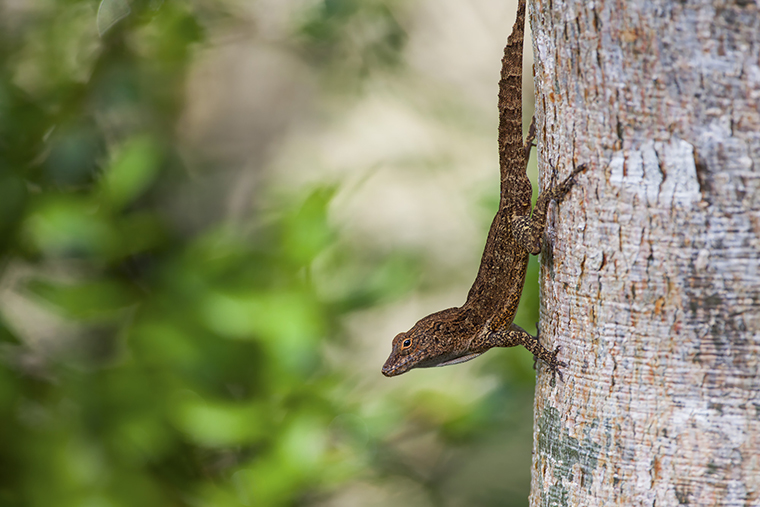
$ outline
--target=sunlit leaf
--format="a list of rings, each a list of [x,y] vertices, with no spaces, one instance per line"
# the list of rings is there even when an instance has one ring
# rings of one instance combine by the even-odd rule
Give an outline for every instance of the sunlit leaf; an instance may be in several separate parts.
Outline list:
[[[283,247],[286,254],[296,262],[305,264],[313,260],[329,243],[333,237],[333,233],[327,219],[327,212],[329,204],[336,190],[334,187],[326,187],[315,190],[308,196],[299,209],[285,220],[283,235]]]
[[[123,19],[131,13],[131,9],[127,0],[102,0],[99,6],[97,16],[97,26],[99,35],[101,36],[119,21]]]
[[[313,473],[321,463],[326,449],[327,439],[326,427],[323,421],[311,414],[305,413],[294,419],[284,431],[280,443],[279,450],[282,460],[295,470],[299,470],[304,474]]]
[[[150,184],[157,175],[161,159],[161,152],[158,146],[149,137],[141,136],[128,141],[122,148],[106,171],[102,183],[105,194],[113,205],[118,208],[128,204],[142,193]]]
[[[289,505],[288,500],[294,496],[298,490],[302,480],[284,463],[273,457],[267,456],[266,459],[255,462],[251,467],[241,470],[234,475],[234,482],[240,499],[247,505],[280,506]]]
[[[246,339],[261,338],[271,341],[283,340],[287,341],[304,342],[313,341],[321,332],[323,323],[315,303],[305,295],[297,292],[274,292],[270,293],[235,296],[219,294],[211,295],[204,310],[204,316],[213,330],[229,337]]]
[[[211,447],[223,447],[254,442],[264,436],[264,414],[261,408],[253,404],[208,402],[191,393],[183,393],[178,401],[174,410],[174,422],[199,445]]]

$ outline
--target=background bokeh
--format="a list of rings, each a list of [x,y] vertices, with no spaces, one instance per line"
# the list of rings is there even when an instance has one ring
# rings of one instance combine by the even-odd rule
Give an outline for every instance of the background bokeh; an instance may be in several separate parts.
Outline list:
[[[386,379],[379,374],[393,336],[432,311],[461,304],[472,281],[498,197],[495,103],[501,52],[514,19],[515,3],[496,0],[197,0],[186,2],[151,0],[0,0],[0,505],[15,506],[456,506],[526,506],[530,475],[533,375],[531,355],[523,349],[495,350],[469,363]],[[531,331],[538,319],[537,264],[533,259],[517,323]]]

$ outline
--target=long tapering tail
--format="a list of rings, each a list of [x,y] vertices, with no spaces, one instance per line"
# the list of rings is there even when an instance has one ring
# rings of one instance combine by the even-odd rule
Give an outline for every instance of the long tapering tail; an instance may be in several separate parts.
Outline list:
[[[513,28],[505,47],[499,84],[499,98],[498,102],[499,116],[498,142],[499,146],[499,158],[501,174],[502,194],[515,191],[513,178],[517,171],[524,172],[524,152],[522,130],[522,69],[526,0],[519,0],[518,10]],[[513,177],[507,177],[511,173]],[[506,183],[510,186],[505,188]]]

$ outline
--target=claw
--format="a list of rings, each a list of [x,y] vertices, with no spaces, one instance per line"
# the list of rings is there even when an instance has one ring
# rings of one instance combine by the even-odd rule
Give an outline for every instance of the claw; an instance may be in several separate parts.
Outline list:
[[[557,375],[559,375],[560,381],[564,382],[562,371],[559,369],[562,367],[567,367],[567,362],[557,360],[556,357],[560,351],[560,347],[558,345],[552,353],[552,358],[550,363],[546,363],[548,367],[552,373],[553,378]]]
[[[572,176],[574,176],[580,173],[585,171],[587,169],[587,165],[585,163],[580,165],[575,168],[572,174]]]
[[[549,361],[544,361],[549,369],[552,373],[552,379],[559,374],[560,381],[564,382],[563,374],[560,368],[568,366],[564,361],[557,360],[557,356],[560,350],[558,345],[551,354],[551,357]],[[536,333],[535,340],[540,343],[540,333],[539,324],[537,321],[536,326]],[[533,367],[535,371],[537,366],[538,356],[534,355],[534,362]]]
[[[559,185],[559,189],[557,199],[560,200],[565,196],[576,183],[575,176],[584,171],[588,168],[586,164],[581,164],[580,166],[576,167],[570,175]]]

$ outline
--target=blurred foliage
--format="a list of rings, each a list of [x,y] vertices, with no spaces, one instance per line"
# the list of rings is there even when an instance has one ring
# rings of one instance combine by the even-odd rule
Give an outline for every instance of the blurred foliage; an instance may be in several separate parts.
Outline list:
[[[300,28],[300,34],[306,43],[304,49],[316,64],[323,65],[327,63],[339,62],[342,67],[354,66],[355,71],[362,74],[381,65],[398,64],[400,52],[406,40],[406,34],[387,1],[377,0],[321,0],[314,5],[304,20]]]
[[[2,270],[26,268],[23,292],[68,325],[51,343],[28,343],[0,319],[0,506],[238,505],[276,506],[314,503],[355,477],[399,475],[423,485],[433,503],[445,504],[446,470],[428,477],[413,471],[396,448],[431,430],[453,445],[474,441],[520,414],[513,401],[530,395],[530,374],[523,359],[503,358],[487,367],[518,373],[474,408],[465,394],[446,396],[420,391],[398,399],[351,401],[344,394],[352,388],[350,374],[326,359],[325,348],[346,342],[340,321],[346,314],[398,298],[413,286],[418,265],[413,255],[395,255],[381,261],[363,261],[343,243],[328,222],[328,209],[336,188],[326,185],[293,196],[235,226],[220,220],[190,233],[167,208],[180,183],[189,178],[175,131],[184,103],[184,85],[194,48],[205,40],[204,15],[226,13],[222,3],[134,0],[124,20],[123,2],[103,7],[96,26],[99,3],[92,0],[40,1],[13,17],[15,25],[0,29],[0,254]],[[324,0],[313,5],[293,35],[317,65],[340,65],[359,75],[374,65],[395,63],[406,37],[387,1]],[[504,498],[481,498],[480,505],[506,505]]]

